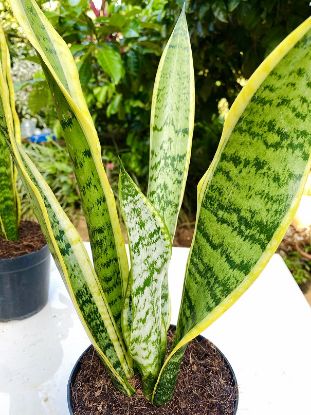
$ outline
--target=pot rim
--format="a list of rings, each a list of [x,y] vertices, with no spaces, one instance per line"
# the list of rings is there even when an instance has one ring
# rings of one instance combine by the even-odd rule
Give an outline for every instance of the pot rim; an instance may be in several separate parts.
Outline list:
[[[71,388],[72,380],[74,380],[81,365],[81,360],[88,352],[93,345],[91,343],[84,351],[80,356],[76,362],[70,374],[67,384],[67,402],[70,415],[74,415],[72,407],[73,407],[72,400],[71,392]],[[237,388],[237,391],[239,392],[237,378],[230,363],[222,351],[209,340],[214,347],[219,353],[223,358],[225,362],[230,370],[232,381]],[[234,411],[234,415],[236,415],[238,407],[239,401],[239,394],[237,392],[237,398],[235,404]],[[207,338],[202,335],[198,335],[196,338],[200,340],[204,339],[208,340]],[[176,329],[176,326],[171,324],[170,328]]]
[[[0,272],[7,274],[11,272],[15,272],[19,270],[19,269],[30,268],[45,261],[50,252],[47,243],[43,247],[38,250],[29,253],[14,257],[10,258],[0,258]],[[31,261],[35,258],[35,262]],[[28,265],[30,261],[31,265]]]

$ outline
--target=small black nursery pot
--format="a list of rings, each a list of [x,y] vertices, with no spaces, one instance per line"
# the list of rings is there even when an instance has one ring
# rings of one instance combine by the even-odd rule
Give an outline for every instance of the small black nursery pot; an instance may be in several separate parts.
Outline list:
[[[17,257],[6,259],[0,259],[0,321],[19,320],[33,315],[42,309],[46,305],[48,298],[49,281],[50,253],[47,244],[38,251]]]

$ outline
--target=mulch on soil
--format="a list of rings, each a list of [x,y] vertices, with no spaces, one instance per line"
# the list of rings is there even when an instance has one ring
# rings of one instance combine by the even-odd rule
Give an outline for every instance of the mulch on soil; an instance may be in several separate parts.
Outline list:
[[[156,407],[149,403],[143,396],[138,378],[135,379],[136,396],[129,398],[115,388],[105,368],[93,347],[82,357],[80,367],[71,387],[74,415],[191,415],[233,415],[236,406],[238,391],[227,363],[214,345],[207,340],[194,340],[188,347],[180,370],[174,397],[167,405]]]
[[[0,236],[0,259],[17,257],[23,255],[28,254],[40,250],[46,243],[45,239],[41,231],[39,224],[35,222],[29,221],[22,221],[20,225],[19,234],[19,241],[9,241]]]

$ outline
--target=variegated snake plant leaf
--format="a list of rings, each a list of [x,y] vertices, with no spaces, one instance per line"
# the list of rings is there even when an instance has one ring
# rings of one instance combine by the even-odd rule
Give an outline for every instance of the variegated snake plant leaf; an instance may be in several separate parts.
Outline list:
[[[6,123],[3,132],[19,171],[34,201],[39,219],[78,311],[95,346],[121,388],[130,395],[133,390],[127,379],[131,376],[131,354],[142,375],[146,396],[159,406],[171,398],[180,364],[187,344],[227,310],[256,279],[276,249],[297,208],[311,164],[311,123],[308,116],[311,104],[310,51],[311,39],[309,18],[283,41],[260,66],[239,95],[229,112],[218,149],[213,161],[198,186],[198,208],[195,234],[188,260],[182,300],[173,348],[163,364],[165,336],[169,320],[167,281],[167,268],[171,253],[171,244],[184,191],[190,156],[194,111],[194,95],[192,57],[185,15],[183,10],[161,59],[154,88],[151,119],[150,173],[147,199],[123,169],[120,175],[120,197],[122,214],[128,230],[131,261],[130,279],[113,196],[101,163],[97,135],[82,94],[75,65],[66,45],[48,22],[34,0],[11,0],[13,11],[41,58],[63,125],[67,146],[74,163],[90,233],[95,267],[94,271],[77,233],[42,178],[17,141],[14,133],[9,90],[5,76],[0,76],[2,105]],[[127,351],[124,346],[120,331],[121,321]]]
[[[0,86],[1,106],[5,123],[1,130],[24,184],[30,195],[37,217],[45,236],[79,316],[93,344],[118,386],[129,396],[135,391],[128,380],[132,375],[132,362],[126,350],[120,329],[112,313],[110,303],[90,260],[83,243],[77,231],[68,218],[59,204],[53,193],[37,169],[26,154],[19,142],[20,133],[19,129],[19,123],[14,120],[14,113],[11,107],[13,103],[11,90],[12,82],[10,73],[9,54],[4,35],[0,33],[1,49],[2,53],[5,57],[2,62],[6,62],[5,69],[1,65],[0,78]]]
[[[127,286],[128,272],[128,264],[124,244],[117,213],[114,197],[102,164],[99,140],[82,92],[76,65],[67,45],[47,19],[34,0],[11,0],[11,4],[14,14],[29,40],[38,53],[43,63],[43,67],[55,101],[55,105],[63,130],[67,148],[72,159],[81,197],[81,202],[88,226],[95,270],[99,281],[106,296],[113,315],[119,328],[124,295]]]
[[[128,334],[126,340],[130,354],[137,365],[142,375],[142,379],[145,395],[150,396],[162,365],[166,349],[166,342],[167,334],[166,325],[162,318],[161,305],[161,296],[163,281],[167,274],[167,270],[171,254],[171,240],[169,232],[163,220],[147,198],[146,198],[122,167],[119,182],[119,190],[121,210],[128,233],[131,262],[131,276],[128,291],[128,302],[130,309],[125,308],[125,324],[129,325],[126,330]],[[128,312],[131,316],[130,324],[128,324]]]
[[[9,120],[6,119],[2,102],[0,101],[0,235],[10,240],[18,240],[18,230],[20,218],[19,215],[19,200],[16,187],[16,169],[14,168],[9,149],[6,142],[6,132],[9,127],[14,133],[15,127],[15,107],[12,108],[11,101],[8,109],[9,113]],[[0,25],[0,35],[2,39],[0,53],[0,68],[3,78],[8,82],[7,68],[10,67],[9,62],[9,58],[5,48],[5,35]],[[11,95],[14,97],[14,91],[11,83],[9,86]]]
[[[171,398],[177,374],[186,345],[228,309],[256,279],[275,251],[290,224],[298,205],[311,165],[311,19],[309,18],[280,44],[260,66],[249,80],[231,108],[225,124],[220,144],[211,166],[199,186],[199,203],[195,234],[187,264],[186,274],[174,348],[164,364],[154,391],[153,402],[161,405]]]
[[[169,230],[172,240],[174,236],[179,212],[184,194],[190,160],[194,122],[195,94],[193,60],[184,6],[179,18],[164,50],[160,61],[154,85],[150,126],[150,165],[149,169],[148,198],[155,208],[163,218]],[[168,280],[167,275],[163,278],[162,293],[162,315],[167,328],[170,323],[170,303],[168,289]]]

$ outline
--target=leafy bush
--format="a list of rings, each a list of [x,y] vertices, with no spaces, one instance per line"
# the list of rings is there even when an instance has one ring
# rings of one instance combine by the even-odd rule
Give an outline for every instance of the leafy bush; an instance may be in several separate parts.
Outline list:
[[[152,88],[162,44],[168,37],[183,0],[157,0],[153,1],[127,0],[120,5],[113,1],[106,1],[102,15],[96,18],[86,0],[81,0],[75,5],[69,0],[58,2],[54,10],[48,8],[49,2],[41,1],[41,6],[56,29],[69,44],[78,65],[83,90],[103,146],[112,157],[112,163],[116,154],[120,155],[126,168],[145,191],[147,185],[149,142],[149,118]],[[283,38],[309,15],[308,2],[301,0],[294,2],[287,0],[281,3],[277,0],[211,0],[192,0],[188,7],[188,19],[195,65],[196,91],[196,119],[191,166],[188,180],[189,184],[183,207],[190,215],[195,213],[196,195],[196,184],[210,163],[220,138],[226,107],[231,105],[245,81],[263,59]],[[31,115],[39,114],[43,119],[49,117],[52,105],[38,107],[42,99],[42,88],[46,88],[41,75],[32,85],[33,90],[30,97]]]
[[[292,273],[298,285],[303,285],[311,281],[311,260],[303,257],[298,251],[292,251],[283,257],[288,267]],[[311,254],[311,245],[305,248],[309,255]]]
[[[43,176],[57,197],[67,214],[72,218],[79,213],[81,207],[78,193],[78,189],[71,161],[65,148],[51,141],[44,145],[32,144],[25,144],[24,148],[27,154],[38,167]],[[32,206],[25,188],[19,180],[18,188],[21,199],[22,216],[25,218],[33,219],[34,217]]]
[[[283,240],[278,249],[278,251],[281,255],[286,263],[297,283],[303,288],[307,283],[311,281],[311,228],[307,228],[299,230],[292,225],[288,230]]]

